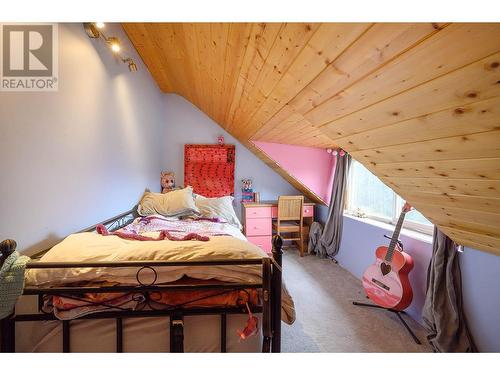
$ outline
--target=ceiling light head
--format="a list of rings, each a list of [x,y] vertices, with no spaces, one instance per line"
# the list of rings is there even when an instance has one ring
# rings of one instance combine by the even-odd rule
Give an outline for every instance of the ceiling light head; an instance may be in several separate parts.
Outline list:
[[[128,64],[129,71],[132,72],[136,72],[138,70],[137,66],[133,60],[130,60]]]
[[[118,38],[114,37],[111,37],[107,39],[107,41],[111,49],[114,53],[116,53],[120,52],[120,43]]]
[[[89,37],[95,39],[100,37],[100,33],[99,30],[94,23],[93,23],[88,22],[84,23],[84,28],[86,32]]]
[[[106,25],[102,22],[96,22],[95,24],[96,28],[101,29],[103,29],[105,26]]]
[[[133,60],[132,58],[125,58],[127,59],[122,59],[123,63],[127,63],[130,72],[136,72],[138,70],[137,66]]]

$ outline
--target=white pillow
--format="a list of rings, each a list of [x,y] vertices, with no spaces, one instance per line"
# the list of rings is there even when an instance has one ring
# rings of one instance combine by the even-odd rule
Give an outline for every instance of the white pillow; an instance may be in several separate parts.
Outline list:
[[[225,196],[218,198],[207,198],[200,195],[196,195],[195,199],[195,203],[197,208],[202,216],[206,218],[218,218],[229,223],[230,224],[235,226],[241,230],[242,226],[234,210],[232,202],[235,199],[231,196]]]
[[[187,188],[172,191],[164,194],[158,193],[146,192],[143,196],[138,206],[138,211],[139,215],[144,216],[159,214],[165,216],[182,216],[186,215],[199,214],[199,211],[196,206],[194,200],[192,187],[188,186]]]

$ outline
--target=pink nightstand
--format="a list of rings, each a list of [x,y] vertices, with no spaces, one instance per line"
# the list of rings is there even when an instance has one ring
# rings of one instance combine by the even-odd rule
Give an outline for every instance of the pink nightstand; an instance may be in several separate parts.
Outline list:
[[[277,201],[262,201],[258,203],[250,202],[242,203],[243,209],[243,213],[244,233],[248,240],[261,248],[268,253],[271,253],[272,249],[272,219],[277,218]],[[303,207],[304,231],[304,239],[307,247],[309,227],[314,220],[314,203],[305,202]]]

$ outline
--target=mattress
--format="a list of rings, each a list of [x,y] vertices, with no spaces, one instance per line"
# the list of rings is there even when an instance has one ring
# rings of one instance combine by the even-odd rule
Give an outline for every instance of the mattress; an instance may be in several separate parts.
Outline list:
[[[170,352],[169,317],[156,317],[152,318],[123,318],[123,352]],[[101,319],[99,320],[71,320],[70,352],[116,352],[116,331],[114,319]],[[16,352],[62,352],[62,321],[50,321],[46,322],[16,322]],[[220,315],[208,315],[204,316],[184,316],[184,352],[220,352]],[[240,341],[236,331],[244,326],[248,317],[247,315],[227,315],[227,321],[226,344],[227,352],[261,352],[262,336],[261,330],[255,335]],[[22,297],[16,310],[20,313],[34,312],[26,305],[36,306],[36,302],[33,297]],[[260,314],[255,315],[262,321]]]

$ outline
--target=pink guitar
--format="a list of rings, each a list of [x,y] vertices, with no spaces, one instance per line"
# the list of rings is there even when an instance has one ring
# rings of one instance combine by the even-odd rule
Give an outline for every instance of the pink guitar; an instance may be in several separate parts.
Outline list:
[[[398,240],[402,225],[404,221],[405,214],[413,208],[406,202],[400,216],[390,243],[389,247],[383,246],[378,247],[376,251],[376,260],[374,264],[367,268],[362,279],[363,286],[368,296],[373,302],[382,307],[401,311],[405,309],[410,305],[413,295],[408,276],[414,265],[411,256],[404,252],[398,245]]]

